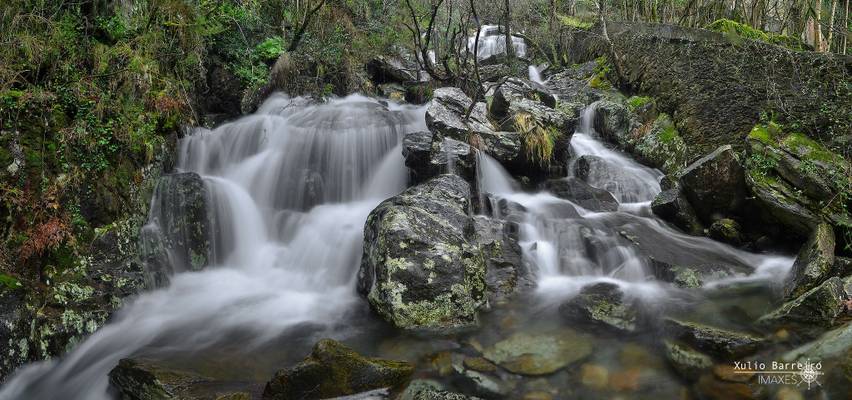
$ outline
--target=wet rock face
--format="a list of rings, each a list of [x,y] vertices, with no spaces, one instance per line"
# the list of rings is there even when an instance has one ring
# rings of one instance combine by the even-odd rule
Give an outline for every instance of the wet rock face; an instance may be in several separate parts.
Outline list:
[[[403,59],[396,57],[391,57],[379,56],[369,61],[366,65],[366,72],[370,74],[372,81],[379,84],[390,83],[401,83],[417,81],[417,69],[416,65],[410,65]]]
[[[748,269],[732,265],[718,264],[680,265],[675,265],[664,262],[651,257],[650,261],[651,271],[655,278],[665,282],[673,283],[676,286],[684,288],[698,288],[708,282],[746,274]]]
[[[180,371],[164,367],[150,360],[138,359],[122,359],[119,363],[109,374],[110,384],[121,400],[170,400],[174,399],[191,400],[221,399],[238,400],[250,400],[251,394],[247,391],[240,391],[227,388],[227,383],[213,381],[212,379],[188,372]]]
[[[696,161],[681,171],[679,181],[684,193],[702,221],[709,223],[737,212],[742,206],[746,196],[746,190],[743,169],[731,145],[725,145],[704,157]]]
[[[815,228],[807,241],[802,247],[785,282],[785,295],[791,298],[798,296],[818,285],[828,278],[834,267],[835,236],[832,227],[826,223],[822,223]]]
[[[0,288],[0,355],[0,382],[21,363],[29,359],[29,347],[26,339],[29,328],[29,322],[26,316],[26,306],[23,291]]]
[[[405,164],[409,169],[412,183],[418,184],[439,175],[447,173],[455,173],[469,181],[473,179],[475,167],[474,152],[469,144],[426,131],[407,133],[403,139],[402,153],[405,160]]]
[[[591,211],[616,211],[618,208],[618,203],[611,193],[605,190],[596,188],[579,179],[571,177],[572,178],[550,180],[545,183],[544,187],[556,196],[573,202]]]
[[[663,344],[666,358],[673,367],[675,371],[685,379],[691,381],[697,380],[703,372],[713,366],[713,360],[708,356],[684,344],[675,341],[665,340]]]
[[[471,327],[477,325],[477,311],[486,304],[485,263],[475,238],[473,221],[468,213],[470,209],[470,187],[463,179],[455,175],[443,175],[412,188],[384,202],[371,212],[366,224],[363,255],[358,277],[358,290],[367,297],[372,307],[385,319],[398,327],[406,329],[454,329]]]
[[[315,345],[310,355],[301,362],[292,367],[278,371],[266,386],[263,393],[263,400],[316,399],[323,399],[348,395],[384,388],[401,389],[409,380],[413,372],[413,366],[406,362],[364,357],[341,343],[328,339],[323,339]]]
[[[201,270],[211,262],[211,228],[208,207],[208,193],[202,178],[196,173],[187,172],[162,176],[156,188],[148,223],[142,230],[143,258],[154,282],[154,286],[160,286],[168,282],[168,276],[176,272]]]
[[[640,329],[639,306],[635,301],[626,298],[618,285],[607,283],[601,283],[583,288],[579,294],[559,307],[560,314],[572,321],[591,325],[619,333],[634,333]]]
[[[464,120],[472,101],[461,89],[452,87],[438,89],[434,91],[433,99],[426,111],[426,122],[430,131],[441,134],[446,137],[450,137],[460,141],[466,142],[470,134],[488,134],[494,131],[486,115],[485,103],[477,103],[472,110],[468,119]]]
[[[593,125],[595,131],[601,135],[607,141],[617,144],[623,148],[630,148],[629,134],[640,125],[636,118],[624,104],[607,100],[596,103]]]
[[[474,217],[478,243],[484,257],[487,271],[485,277],[490,302],[498,303],[508,302],[517,293],[534,287],[535,283],[532,273],[523,261],[521,248],[518,242],[519,227],[516,222],[478,215]]]
[[[724,359],[735,359],[755,352],[764,342],[764,338],[748,333],[735,331],[669,318],[663,320],[663,329],[665,333],[676,339],[691,345],[714,356]]]

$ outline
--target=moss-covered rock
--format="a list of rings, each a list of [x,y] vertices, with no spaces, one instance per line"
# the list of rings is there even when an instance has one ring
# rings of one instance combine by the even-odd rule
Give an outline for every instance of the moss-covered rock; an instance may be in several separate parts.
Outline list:
[[[713,366],[713,360],[708,356],[684,344],[674,341],[664,340],[663,345],[666,358],[676,372],[685,379],[692,381],[697,380],[703,372],[709,369]]]
[[[413,372],[413,366],[406,362],[363,357],[341,343],[328,339],[323,339],[315,345],[310,355],[295,366],[278,371],[265,387],[263,394],[263,400],[316,399],[321,399],[349,395],[376,389],[385,388],[401,389],[409,380]]]
[[[829,277],[834,267],[835,238],[834,233],[830,225],[822,223],[815,228],[807,241],[802,247],[785,282],[785,295],[789,298],[794,298],[819,285]]]
[[[567,366],[584,359],[592,353],[592,341],[586,336],[569,329],[559,331],[547,334],[537,334],[517,333],[485,349],[483,356],[487,359],[514,373],[528,376],[549,375]]]
[[[635,299],[628,299],[617,285],[609,283],[599,283],[594,285],[583,288],[579,294],[559,307],[560,314],[575,323],[587,324],[608,330],[621,333],[635,333],[643,327],[640,319],[639,306]]]
[[[663,330],[672,337],[696,347],[696,348],[714,356],[725,359],[736,359],[754,352],[764,344],[764,339],[759,336],[744,332],[740,332],[667,317],[663,322]]]
[[[477,311],[486,304],[485,262],[474,236],[473,220],[468,213],[470,209],[470,187],[463,179],[455,175],[441,175],[385,201],[372,211],[366,223],[363,255],[358,277],[358,290],[366,296],[374,310],[385,319],[398,327],[408,329],[456,329],[474,326],[478,323]]]
[[[842,280],[836,277],[832,277],[815,287],[795,298],[784,303],[774,310],[763,316],[757,321],[758,325],[769,328],[789,328],[793,329],[802,336],[808,336],[832,326],[836,317],[842,312],[842,301],[847,299]]]
[[[738,222],[729,218],[723,218],[713,222],[709,229],[709,236],[716,240],[736,246],[742,245],[743,241],[742,228]]]

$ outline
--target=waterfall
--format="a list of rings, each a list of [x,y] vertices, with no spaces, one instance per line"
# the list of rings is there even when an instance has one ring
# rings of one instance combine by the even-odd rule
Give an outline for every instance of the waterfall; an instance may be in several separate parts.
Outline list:
[[[176,270],[167,287],[141,294],[116,313],[112,320],[60,359],[33,364],[19,370],[0,391],[0,399],[109,399],[107,373],[124,357],[162,352],[171,349],[198,351],[218,344],[234,333],[247,333],[251,340],[239,344],[247,349],[258,347],[298,325],[309,323],[320,331],[346,325],[341,319],[358,302],[354,288],[361,253],[364,221],[371,210],[384,199],[401,191],[408,181],[401,153],[401,136],[408,131],[425,130],[424,109],[385,104],[357,95],[316,104],[308,99],[276,95],[267,100],[256,113],[211,130],[198,129],[180,143],[178,170],[200,174],[209,195],[207,199],[215,253],[214,264],[199,272]],[[154,238],[158,231],[156,223],[146,227]],[[153,204],[169,204],[155,198]]]
[[[482,25],[477,33],[479,37],[479,43],[477,57],[481,61],[493,56],[506,53],[506,42],[505,33],[500,31],[500,26],[496,25]],[[516,56],[521,57],[526,57],[526,44],[525,40],[516,36],[512,36],[511,39],[513,48]],[[476,47],[476,35],[468,37],[468,48],[472,53]]]
[[[534,65],[529,65],[528,70],[528,74],[529,80],[537,83],[544,84],[545,82],[541,75],[539,67]]]
[[[630,234],[635,231],[662,253],[672,253],[686,265],[722,264],[739,266],[753,270],[752,274],[736,276],[706,283],[708,287],[739,281],[779,280],[785,276],[793,261],[790,257],[753,254],[704,237],[692,236],[677,231],[653,216],[649,209],[651,200],[660,192],[660,171],[643,166],[620,152],[612,149],[598,139],[592,125],[595,108],[593,103],[583,113],[570,145],[573,156],[570,173],[574,173],[577,159],[583,156],[595,156],[605,163],[600,172],[589,174],[587,181],[592,186],[609,191],[620,204],[617,212],[595,212],[587,210],[569,200],[561,199],[546,191],[532,193],[521,191],[512,178],[495,159],[483,154],[479,155],[477,168],[480,191],[490,193],[492,204],[498,198],[517,203],[527,210],[525,219],[521,225],[520,241],[524,258],[537,269],[538,294],[551,301],[570,297],[590,283],[604,281],[618,284],[629,294],[657,301],[669,295],[667,286],[652,279],[648,257],[640,252]]]

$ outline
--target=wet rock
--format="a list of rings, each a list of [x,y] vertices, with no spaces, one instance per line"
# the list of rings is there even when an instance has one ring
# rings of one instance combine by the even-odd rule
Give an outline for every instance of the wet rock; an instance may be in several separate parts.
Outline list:
[[[30,351],[27,339],[29,335],[30,321],[26,307],[25,295],[23,290],[10,289],[0,284],[0,352],[4,356],[0,358],[0,381],[17,368],[20,364],[29,361]]]
[[[354,394],[376,389],[387,388],[399,389],[407,383],[413,372],[413,366],[406,362],[363,357],[339,342],[324,338],[315,345],[310,355],[297,365],[278,371],[265,387],[263,394],[263,400],[306,399],[321,399]]]
[[[563,179],[556,179],[545,182],[544,187],[556,196],[573,202],[591,211],[618,211],[618,201],[606,190],[595,188],[580,179],[570,177]]]
[[[484,372],[492,372],[496,371],[496,366],[492,363],[486,359],[482,357],[466,357],[463,361],[463,365],[467,368],[475,371]]]
[[[757,321],[758,325],[775,328],[782,327],[796,328],[796,332],[811,336],[814,332],[831,327],[835,318],[842,312],[842,301],[846,299],[846,295],[841,278],[832,277],[794,299],[786,302],[773,311],[763,316]]]
[[[539,334],[517,333],[485,349],[483,356],[487,359],[514,373],[531,376],[551,374],[565,367],[588,357],[592,351],[592,343],[589,338],[570,330],[566,329],[549,334]]]
[[[798,296],[820,284],[828,278],[834,268],[835,234],[830,224],[822,223],[813,230],[808,240],[802,247],[785,282],[785,294],[789,299]]]
[[[675,265],[660,261],[652,257],[650,261],[650,264],[654,277],[659,280],[672,283],[678,287],[689,288],[695,288],[703,286],[705,283],[735,276],[739,274],[744,274],[748,271],[730,265],[718,264],[704,264],[693,266],[687,266]]]
[[[406,388],[400,395],[399,400],[413,400],[418,393],[426,391],[439,391],[444,389],[443,385],[437,381],[429,379],[413,379]]]
[[[417,393],[413,398],[413,400],[482,400],[477,397],[467,396],[462,394],[451,392],[446,391],[430,390],[425,390]]]
[[[847,226],[852,219],[849,210],[849,202],[844,206],[842,201],[825,202],[847,189],[852,182],[849,162],[842,157],[803,135],[796,133],[786,134],[775,124],[755,126],[748,136],[746,149],[748,157],[746,180],[755,202],[760,223],[777,228],[773,233],[776,237],[805,238],[823,220],[837,227]]]
[[[479,215],[474,217],[477,241],[485,261],[487,270],[485,279],[488,290],[489,299],[497,304],[509,301],[514,294],[534,287],[535,283],[532,273],[523,261],[521,250],[518,240],[519,226],[514,222]]]
[[[470,369],[467,369],[460,365],[453,365],[455,374],[453,380],[458,387],[466,392],[472,393],[483,398],[505,398],[514,387],[512,382],[481,372]]]
[[[666,358],[676,372],[685,379],[690,381],[694,381],[698,379],[704,371],[709,370],[713,365],[712,359],[708,356],[690,347],[674,341],[664,340],[663,345]]]
[[[695,392],[697,392],[700,399],[713,400],[751,400],[765,398],[765,386],[761,386],[742,382],[734,382],[721,379],[712,374],[704,374],[693,387]]]
[[[369,61],[366,65],[367,72],[375,83],[382,84],[391,82],[398,83],[404,83],[418,80],[417,75],[417,70],[416,65],[408,65],[401,57],[393,57],[379,56]]]
[[[835,256],[835,260],[833,270],[834,275],[841,277],[848,277],[852,276],[852,258],[846,257]]]
[[[628,148],[631,146],[629,134],[639,126],[636,115],[632,113],[626,105],[622,103],[606,100],[595,103],[593,126],[596,132],[600,134],[605,140],[618,145],[623,148]]]
[[[603,390],[608,387],[609,379],[609,371],[604,366],[593,364],[582,364],[580,371],[580,380],[582,384],[595,390]]]
[[[406,89],[403,85],[395,83],[385,83],[377,86],[377,94],[390,100],[399,103],[406,103]]]
[[[150,360],[136,359],[121,359],[119,363],[109,374],[110,385],[118,392],[121,400],[169,400],[173,399],[192,400],[224,399],[233,400],[247,400],[251,398],[249,391],[240,391],[227,388],[228,383],[216,382],[208,378],[195,374],[164,367]]]
[[[763,338],[749,333],[741,332],[709,326],[697,323],[684,321],[666,317],[663,322],[663,328],[666,333],[677,339],[693,346],[700,350],[724,359],[734,359],[755,352],[764,342]]]
[[[676,174],[687,165],[687,149],[683,139],[680,135],[670,117],[666,114],[661,114],[652,121],[647,122],[633,131],[627,139],[631,145],[627,147],[642,162],[653,167],[659,168],[670,174]],[[633,113],[640,113],[639,109],[634,109]],[[644,109],[644,115],[650,112]],[[637,117],[642,119],[641,114]]]
[[[157,286],[165,284],[168,280],[168,276],[176,272],[201,270],[211,262],[211,229],[208,208],[208,192],[202,179],[197,173],[188,172],[166,175],[161,178],[156,187],[149,215],[149,222],[142,231],[142,257]]]
[[[498,121],[503,120],[510,116],[510,108],[513,103],[521,99],[527,99],[541,102],[548,107],[552,108],[556,108],[556,97],[544,86],[526,79],[512,77],[507,79],[503,84],[496,88],[488,109],[489,114]]]
[[[638,304],[634,301],[626,298],[625,295],[617,285],[609,283],[600,283],[584,287],[578,295],[559,306],[559,311],[561,315],[574,322],[589,324],[609,330],[622,333],[635,333],[639,328]]]
[[[709,229],[709,236],[715,240],[737,246],[741,245],[743,242],[740,225],[734,220],[727,218],[723,218],[712,223]]]
[[[783,355],[782,359],[787,362],[804,361],[809,359],[813,361],[826,360],[844,357],[852,348],[852,324],[847,324],[826,332],[816,339],[800,346],[790,351]]]
[[[441,175],[385,201],[372,211],[366,223],[363,255],[358,277],[358,291],[367,297],[372,307],[379,315],[399,328],[410,329],[456,329],[472,327],[477,324],[477,310],[486,305],[485,262],[475,239],[473,219],[468,215],[470,208],[470,186],[461,178],[454,175]]]
[[[467,142],[469,135],[474,134],[487,135],[495,131],[494,130],[486,115],[485,103],[476,103],[468,119],[465,118],[472,101],[461,89],[450,87],[436,89],[426,112],[426,122],[429,130],[435,133],[461,141]]]
[[[679,182],[685,195],[701,220],[708,223],[737,212],[744,203],[746,195],[746,189],[743,169],[733,149],[729,144],[720,147],[713,152],[691,164],[681,171]]]
[[[434,176],[431,166],[431,154],[432,150],[433,134],[428,131],[407,132],[403,138],[402,149],[402,153],[405,160],[405,164],[410,170],[414,182],[422,182]]]
[[[671,223],[685,232],[694,235],[699,235],[703,232],[703,228],[689,202],[682,193],[678,187],[660,192],[651,203],[651,208],[653,213],[662,219]]]

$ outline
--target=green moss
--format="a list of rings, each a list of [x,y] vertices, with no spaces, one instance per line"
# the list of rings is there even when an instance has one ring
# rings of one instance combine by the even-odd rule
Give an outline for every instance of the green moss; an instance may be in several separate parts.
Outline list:
[[[839,155],[830,151],[815,141],[800,133],[791,133],[784,138],[781,142],[782,146],[794,153],[804,158],[834,164],[838,164],[843,163],[843,158]]]
[[[720,19],[711,23],[704,28],[706,29],[723,33],[735,35],[739,37],[766,42],[769,42],[769,35],[762,31],[729,19]]]
[[[590,29],[593,25],[592,23],[583,20],[577,17],[573,16],[561,15],[561,13],[558,17],[561,24],[568,27],[584,30]]]
[[[12,276],[5,274],[0,273],[0,290],[9,289],[17,289],[22,287],[21,282],[16,278]]]
[[[628,106],[631,111],[635,111],[638,109],[642,108],[653,101],[652,97],[642,96],[631,96],[627,101]]]

